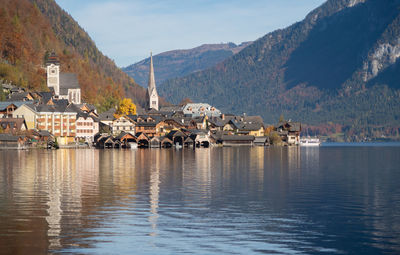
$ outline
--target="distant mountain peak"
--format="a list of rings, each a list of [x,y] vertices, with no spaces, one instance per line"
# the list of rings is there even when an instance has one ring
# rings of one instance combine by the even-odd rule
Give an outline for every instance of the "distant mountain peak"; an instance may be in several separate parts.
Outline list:
[[[242,49],[251,44],[251,42],[244,42],[238,45],[234,43],[230,42],[229,43],[213,44],[204,44],[191,49],[182,49],[169,51],[158,54],[153,57],[156,78],[160,86],[166,79],[181,77],[185,75],[203,70],[214,66],[229,57],[241,51]],[[149,68],[149,57],[139,62],[122,69],[127,73],[127,74],[134,78],[136,82],[144,86],[147,84]]]

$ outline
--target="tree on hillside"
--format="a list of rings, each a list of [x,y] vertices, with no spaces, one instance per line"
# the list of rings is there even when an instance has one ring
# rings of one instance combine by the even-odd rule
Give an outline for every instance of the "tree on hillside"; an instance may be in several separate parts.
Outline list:
[[[119,105],[116,112],[115,112],[114,116],[117,118],[124,115],[136,115],[136,106],[132,101],[130,98],[124,98],[124,99],[120,101]]]

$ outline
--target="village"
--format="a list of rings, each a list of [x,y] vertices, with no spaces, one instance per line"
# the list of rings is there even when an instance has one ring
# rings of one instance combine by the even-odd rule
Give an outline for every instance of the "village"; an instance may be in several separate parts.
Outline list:
[[[286,146],[295,146],[299,144],[301,128],[300,122],[285,121],[282,117],[276,125],[266,125],[260,116],[236,115],[223,113],[216,108],[206,103],[188,103],[181,105],[165,106],[159,107],[159,99],[155,82],[153,63],[151,56],[146,109],[140,109],[134,114],[116,114],[115,108],[99,114],[94,106],[82,101],[80,87],[76,73],[63,73],[57,56],[53,52],[46,61],[47,86],[50,90],[45,92],[29,91],[18,87],[6,81],[0,81],[0,85],[7,96],[6,101],[0,101],[0,149],[53,148],[73,148],[82,147],[105,148],[192,148],[216,146],[267,146],[271,145]]]

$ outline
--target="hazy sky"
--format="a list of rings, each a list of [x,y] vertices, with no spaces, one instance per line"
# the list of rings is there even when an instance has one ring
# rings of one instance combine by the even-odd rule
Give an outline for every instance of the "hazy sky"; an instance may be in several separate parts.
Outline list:
[[[255,40],[276,29],[285,27],[303,19],[307,13],[322,4],[326,0],[83,0],[55,0],[65,10],[87,31],[98,47],[103,53],[115,61],[118,66],[124,67],[148,57],[151,51],[156,54],[166,51],[178,49],[188,49],[207,43],[233,42],[238,43]]]

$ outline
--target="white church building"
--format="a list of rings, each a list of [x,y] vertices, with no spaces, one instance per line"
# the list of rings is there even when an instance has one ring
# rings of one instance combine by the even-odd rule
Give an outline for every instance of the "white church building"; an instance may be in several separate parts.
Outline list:
[[[77,76],[75,73],[60,73],[60,64],[56,55],[53,52],[49,57],[46,63],[47,77],[47,86],[54,91],[54,97],[57,99],[68,99],[69,103],[80,104],[81,102],[81,91]]]
[[[159,101],[158,94],[156,89],[155,78],[154,74],[153,61],[152,55],[151,53],[150,60],[150,67],[148,84],[147,93],[147,98],[148,108],[150,109],[159,110]]]

